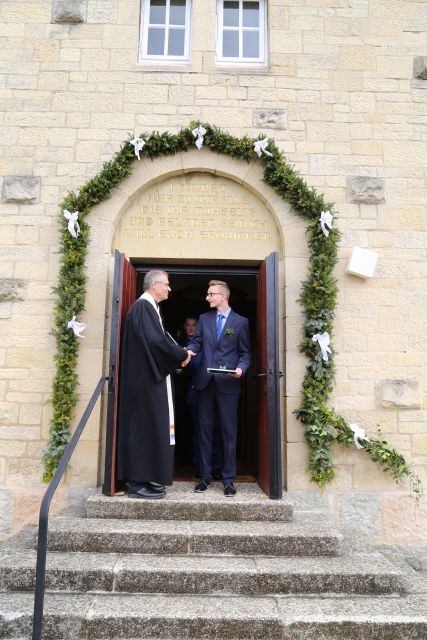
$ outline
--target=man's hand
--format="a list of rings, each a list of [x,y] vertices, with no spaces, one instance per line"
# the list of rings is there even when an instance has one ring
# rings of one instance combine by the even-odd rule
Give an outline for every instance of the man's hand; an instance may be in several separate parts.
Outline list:
[[[187,350],[187,357],[182,363],[181,361],[181,366],[184,367],[190,362],[192,356],[193,358],[196,354],[193,351],[189,350]]]
[[[243,372],[241,368],[236,368],[236,372],[234,373],[228,374],[232,377],[236,378],[240,378],[242,376]]]

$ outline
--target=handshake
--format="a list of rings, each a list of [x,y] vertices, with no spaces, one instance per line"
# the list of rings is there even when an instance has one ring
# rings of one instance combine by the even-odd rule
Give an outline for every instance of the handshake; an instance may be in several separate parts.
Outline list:
[[[181,366],[184,367],[190,362],[191,358],[195,356],[197,354],[190,350],[187,350],[187,357],[182,363],[181,361]]]

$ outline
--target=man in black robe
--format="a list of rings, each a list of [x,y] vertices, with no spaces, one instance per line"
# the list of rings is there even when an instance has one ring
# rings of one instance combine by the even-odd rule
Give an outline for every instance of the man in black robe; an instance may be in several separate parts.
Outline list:
[[[123,332],[120,377],[119,421],[118,436],[118,479],[128,482],[128,497],[155,499],[166,496],[165,485],[172,485],[175,436],[174,431],[174,414],[170,373],[179,365],[185,367],[193,354],[178,344],[165,332],[158,307],[159,302],[168,298],[170,289],[167,272],[153,269],[146,274],[143,285],[144,293],[131,307],[126,317]]]

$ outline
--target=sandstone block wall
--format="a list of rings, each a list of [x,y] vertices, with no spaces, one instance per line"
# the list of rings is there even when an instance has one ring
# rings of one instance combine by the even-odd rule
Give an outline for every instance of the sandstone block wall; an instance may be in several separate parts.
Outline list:
[[[0,7],[0,463],[0,533],[7,534],[35,517],[41,492],[41,456],[47,435],[50,410],[48,401],[53,368],[54,342],[50,332],[58,263],[57,218],[60,199],[98,172],[129,134],[155,129],[175,131],[195,118],[219,125],[236,135],[264,133],[275,138],[295,168],[328,199],[335,202],[343,235],[337,272],[340,288],[335,334],[337,373],[332,402],[340,413],[373,434],[380,427],[384,437],[401,450],[427,485],[426,327],[427,293],[427,221],[426,217],[427,117],[427,6],[424,0],[268,0],[269,65],[264,69],[245,67],[224,69],[215,64],[215,0],[193,1],[191,64],[162,66],[138,64],[140,0],[92,0],[73,2],[46,0],[2,0]],[[359,451],[336,449],[337,481],[327,490],[338,524],[348,526],[364,519],[366,532],[375,540],[422,542],[427,520],[425,506],[414,512],[404,489],[399,489]],[[301,313],[296,301],[305,270],[304,249],[285,260],[286,389],[285,387],[288,489],[308,495],[315,489],[304,470],[307,456],[301,425],[292,416],[304,367],[298,348]],[[100,419],[96,414],[80,446],[61,497],[72,486],[93,485],[97,481]],[[373,279],[365,280],[347,274],[344,270],[353,246],[371,249],[380,255]],[[81,372],[83,380],[102,373],[102,354],[94,348],[91,370]],[[98,276],[105,289],[107,279],[90,266],[89,296],[98,295]],[[362,517],[354,519],[355,504]]]

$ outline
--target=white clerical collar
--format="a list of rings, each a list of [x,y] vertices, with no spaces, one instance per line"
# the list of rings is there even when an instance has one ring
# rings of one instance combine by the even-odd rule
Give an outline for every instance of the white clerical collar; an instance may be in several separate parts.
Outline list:
[[[140,297],[140,299],[144,299],[148,301],[156,310],[159,315],[159,310],[157,302],[155,300],[151,294],[147,292],[144,292]]]

